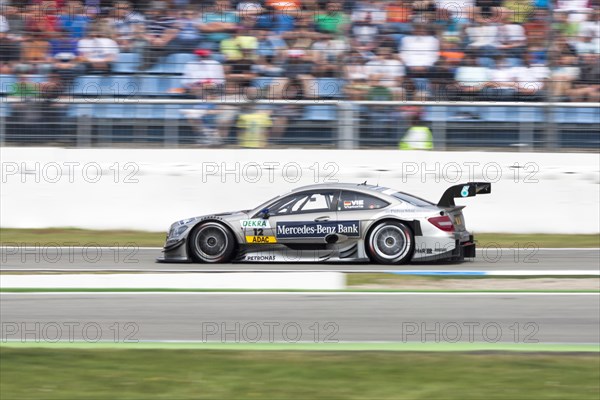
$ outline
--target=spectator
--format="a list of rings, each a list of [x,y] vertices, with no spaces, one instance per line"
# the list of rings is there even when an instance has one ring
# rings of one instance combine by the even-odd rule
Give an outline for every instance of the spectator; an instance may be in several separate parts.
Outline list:
[[[26,32],[26,15],[20,7],[9,5],[9,3],[4,3],[0,5],[0,30],[7,29],[7,31],[10,36],[11,40],[18,41],[22,41]]]
[[[47,73],[50,68],[50,64],[52,60],[49,53],[50,51],[50,45],[45,35],[41,34],[36,35],[32,35],[26,38],[21,45],[21,62],[32,67],[34,73]]]
[[[143,15],[132,10],[131,4],[127,1],[118,1],[114,3],[113,16],[111,20],[111,27],[117,35],[119,44],[127,43],[132,37],[136,28],[145,23],[145,19]]]
[[[19,40],[17,40],[11,35],[8,21],[4,15],[0,15],[0,74],[8,74],[12,72],[13,65],[19,61],[21,53]]]
[[[222,89],[225,84],[225,75],[223,67],[218,61],[211,59],[211,54],[210,50],[200,49],[193,52],[197,55],[198,60],[189,62],[186,64],[182,81],[183,86],[188,92],[194,94],[201,99],[204,96],[203,91],[207,88]]]
[[[387,87],[382,85],[381,81],[377,80],[378,79],[374,79],[369,82],[369,89],[367,93],[366,97],[368,101],[393,101],[393,96],[392,91]]]
[[[244,56],[243,52],[247,51],[251,58],[255,57],[254,53],[258,48],[258,39],[256,34],[245,28],[240,26],[241,27],[237,27],[237,34],[231,38],[222,40],[220,45],[221,49],[221,53],[229,63],[233,63],[234,61],[241,60]]]
[[[446,64],[450,66],[454,69],[460,65],[465,56],[465,52],[461,49],[457,43],[457,41],[450,37],[446,39],[441,42],[440,56],[439,60],[444,60]],[[436,75],[438,73],[436,70]]]
[[[281,53],[287,48],[286,43],[277,35],[265,30],[257,30],[256,33],[258,42],[257,44],[256,55],[259,57],[263,57],[270,62],[274,61],[278,56]]]
[[[346,94],[350,100],[364,100],[370,88],[368,84],[369,73],[365,63],[365,59],[356,51],[354,51],[345,59],[343,68],[344,70],[344,78],[346,82],[345,90]]]
[[[63,122],[67,114],[67,109],[68,105],[57,101],[67,90],[61,77],[55,73],[50,73],[46,82],[39,84],[39,93],[40,101],[36,104],[45,125],[50,127],[52,131],[51,140],[56,141],[65,141],[65,125]]]
[[[386,31],[401,34],[409,34],[412,30],[411,20],[413,11],[411,3],[407,0],[392,0],[386,7]]]
[[[178,31],[175,25],[176,19],[168,8],[167,2],[161,1],[152,1],[150,8],[146,13],[145,27],[146,33],[146,37],[149,42],[146,52],[147,56],[143,68],[153,65],[157,62],[160,57],[168,53],[167,44],[176,37]]]
[[[36,83],[30,80],[29,75],[32,71],[31,67],[27,65],[20,65],[15,68],[15,73],[17,76],[17,82],[10,88],[12,89],[9,94],[12,97],[16,98],[22,102],[29,100],[34,100],[38,98],[39,92],[39,85]]]
[[[45,1],[38,4],[32,4],[29,8],[29,12],[26,21],[26,30],[31,33],[36,34],[45,34],[53,32],[60,28],[59,20],[56,7],[54,1]]]
[[[300,10],[303,3],[299,0],[266,0],[265,3],[266,6],[271,7],[275,10],[279,12],[286,12],[296,10]]]
[[[86,35],[90,19],[85,13],[85,11],[80,1],[73,1],[71,0],[66,2],[59,17],[59,21],[60,29],[67,32],[72,39],[81,39]],[[117,8],[119,3],[116,4]]]
[[[550,26],[548,22],[548,12],[545,10],[537,9],[527,23],[523,24],[527,38],[526,40],[528,45],[533,51],[540,52],[545,52],[547,45],[547,41],[550,35]]]
[[[549,69],[543,65],[535,64],[533,60],[533,56],[529,55],[523,59],[522,66],[513,67],[513,77],[516,83],[515,87],[520,101],[539,101],[543,100],[545,96],[546,82],[549,77]]]
[[[297,99],[318,98],[318,93],[313,84],[314,80],[314,73],[315,65],[311,58],[304,50],[298,49],[290,49],[287,53],[287,59],[283,67],[283,75],[285,79],[281,80],[281,84],[273,88],[277,98],[292,99]]]
[[[54,62],[52,68],[53,72],[61,82],[61,86],[66,90],[73,87],[74,80],[79,75],[83,73],[83,69],[77,61],[76,56],[72,53],[57,53],[54,58]]]
[[[327,63],[338,64],[341,57],[350,47],[344,36],[336,37],[330,34],[319,34],[316,38],[317,40],[312,44],[311,49],[317,53],[318,60]]]
[[[431,84],[432,94],[434,94],[436,99],[443,100],[447,100],[454,94],[448,91],[452,86],[457,68],[460,66],[465,56],[464,52],[460,50],[456,42],[447,38],[441,42],[441,47],[440,56],[434,67],[431,80]]]
[[[235,92],[245,92],[246,88],[250,87],[252,80],[257,76],[253,70],[254,60],[251,49],[242,48],[242,55],[240,59],[229,61],[225,64],[225,73],[228,84],[227,89],[228,93]]]
[[[177,29],[176,36],[167,43],[169,53],[180,53],[189,52],[200,46],[202,38],[200,27],[201,25],[195,12],[191,8],[180,12],[180,16],[175,23],[175,29]]]
[[[269,111],[258,108],[258,106],[254,104],[243,104],[237,123],[238,135],[238,144],[243,148],[265,148],[269,136],[269,132],[273,124],[271,118]]]
[[[86,65],[86,73],[93,74],[106,74],[111,72],[113,62],[117,59],[119,52],[119,48],[117,44],[105,30],[97,26],[91,28],[87,37],[79,40],[77,50],[80,56],[81,61]]]
[[[502,12],[501,6],[502,0],[475,0],[474,17],[474,22],[479,23],[485,23],[489,24],[500,20],[500,16]]]
[[[435,23],[444,31],[448,33],[454,33],[462,30],[462,27],[467,25],[472,22],[475,8],[475,4],[473,0],[435,0],[436,15],[436,19]]]
[[[410,127],[399,143],[399,150],[429,150],[433,149],[433,139],[431,131],[427,125],[422,121],[421,112],[419,109],[409,113]]]
[[[503,5],[504,9],[503,13],[507,16],[506,24],[522,24],[526,22],[530,19],[534,12],[534,5],[532,0],[505,0]]]
[[[229,0],[215,0],[214,6],[210,11],[203,14],[201,21],[201,31],[207,35],[206,37],[207,41],[203,46],[211,50],[215,51],[219,48],[219,44],[222,40],[230,38],[232,32],[235,32],[236,28],[240,21],[240,19],[235,11],[231,7]]]
[[[278,77],[282,76],[283,72],[284,72],[282,67],[278,65],[271,64],[266,57],[259,57],[254,63],[252,67],[252,72],[259,76],[264,77]]]
[[[600,49],[600,8],[596,8],[590,17],[589,20],[581,22],[579,25],[579,29],[578,34],[583,37],[591,37],[591,43],[593,43],[596,49]],[[596,54],[599,50],[596,50]]]
[[[574,88],[569,92],[571,101],[586,101],[598,103],[600,100],[600,55],[597,53],[589,53],[582,56],[583,62],[581,65],[579,78],[574,83]]]
[[[527,42],[526,39],[525,30],[519,23],[511,22],[509,17],[505,17],[505,23],[499,26],[498,31],[498,48],[504,56],[510,59],[510,62],[514,62],[516,58],[518,61],[523,57],[526,47]]]
[[[490,79],[490,72],[488,68],[478,65],[474,55],[467,55],[464,60],[463,65],[457,68],[454,78],[456,84],[452,86],[452,91],[455,92],[458,100],[471,100],[478,99],[483,90]]]
[[[500,44],[498,40],[498,26],[494,23],[488,23],[478,22],[465,29],[468,40],[467,51],[471,50],[471,52],[482,58],[494,58],[499,54],[498,49]]]
[[[367,23],[379,26],[385,24],[387,18],[386,11],[383,7],[384,5],[373,0],[363,0],[356,3],[355,7],[351,16],[352,23]]]
[[[373,82],[377,82],[377,87],[386,88],[392,95],[394,100],[400,101],[405,99],[405,95],[403,87],[403,79],[405,75],[405,69],[401,62],[397,59],[394,56],[389,48],[380,48],[377,52],[377,57],[366,64],[366,70],[369,79]],[[371,92],[370,91],[367,97],[369,97]]]
[[[63,53],[70,54],[72,59],[78,56],[78,41],[70,37],[68,31],[64,30],[58,30],[52,34],[50,42],[50,49],[49,53],[50,57],[55,58],[59,53]]]
[[[262,14],[264,10],[260,1],[256,0],[242,0],[237,3],[236,9],[239,15],[242,19],[248,17],[255,17]]]
[[[589,7],[592,2],[588,0],[557,0],[555,6],[555,10],[562,14],[566,16],[568,21],[576,24],[580,22],[585,21],[587,16],[590,12],[591,8]]]
[[[517,92],[516,81],[513,69],[509,63],[504,57],[501,56],[496,59],[495,68],[490,70],[489,80],[486,85],[486,95],[489,101],[513,101]]]
[[[123,52],[134,53],[138,54],[141,60],[139,68],[142,70],[148,69],[153,63],[152,55],[150,53],[150,47],[153,38],[147,34],[145,24],[139,23],[132,24],[132,31],[127,40],[122,40],[120,44],[120,48]]]
[[[558,101],[568,101],[568,97],[571,93],[575,81],[579,79],[580,75],[580,68],[574,65],[575,57],[565,54],[558,59],[557,65],[550,67],[550,82],[551,86],[550,89],[553,100]]]
[[[17,101],[11,105],[14,120],[18,127],[20,135],[27,136],[31,136],[35,134],[36,130],[41,122],[42,114],[37,100],[39,99],[39,85],[31,81],[28,75],[34,70],[28,65],[21,64],[14,67],[14,71],[17,76],[17,81],[10,89],[9,96]]]
[[[428,33],[423,25],[417,25],[412,35],[408,35],[403,38],[400,48],[400,53],[401,59],[406,67],[408,77],[412,79],[415,90],[415,97],[423,96],[428,89],[429,85],[429,80],[434,69],[434,65],[437,61],[439,57],[439,40],[434,36]]]
[[[349,23],[349,18],[343,13],[341,4],[335,1],[327,3],[326,9],[322,12],[317,13],[314,18],[315,27],[320,33],[343,34],[346,30]]]
[[[207,145],[212,146],[222,144],[222,138],[219,134],[217,120],[219,112],[219,108],[217,104],[210,102],[218,99],[218,91],[213,88],[207,88],[202,94],[207,102],[197,105],[192,109],[186,110],[182,110],[196,134],[196,143],[202,145]]]
[[[371,0],[365,0],[359,8],[354,11],[351,19],[353,23],[351,31],[354,39],[358,44],[360,46],[364,46],[370,50],[376,46],[375,42],[380,32],[379,27],[384,25],[386,17],[385,10],[381,8]]]
[[[575,48],[578,55],[582,56],[586,54],[596,54],[600,53],[600,48],[598,45],[598,43],[593,41],[593,37],[590,35],[583,36],[579,36],[578,40],[575,44]]]

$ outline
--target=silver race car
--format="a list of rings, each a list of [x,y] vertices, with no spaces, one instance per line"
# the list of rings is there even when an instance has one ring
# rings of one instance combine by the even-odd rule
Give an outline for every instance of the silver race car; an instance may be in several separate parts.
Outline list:
[[[475,256],[475,243],[472,234],[466,230],[461,206],[455,205],[454,199],[491,193],[491,183],[471,182],[450,187],[446,190],[437,204],[406,193],[384,187],[364,184],[321,184],[302,187],[270,200],[251,210],[203,216],[176,222],[170,227],[160,262],[195,262],[206,263],[249,262],[371,262],[385,264],[401,264],[414,261],[453,260],[458,261]]]

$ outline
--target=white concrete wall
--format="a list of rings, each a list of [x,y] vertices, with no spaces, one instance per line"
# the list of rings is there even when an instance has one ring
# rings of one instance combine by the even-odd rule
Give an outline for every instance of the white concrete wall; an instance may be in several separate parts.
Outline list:
[[[493,181],[492,194],[457,201],[466,205],[465,216],[468,228],[476,232],[563,233],[600,233],[600,154],[569,153],[429,152],[382,150],[306,150],[110,149],[13,148],[0,148],[2,172],[0,227],[20,228],[73,227],[93,229],[127,229],[164,231],[173,221],[196,215],[252,208],[272,197],[302,185],[328,181],[377,183],[437,201],[445,189],[453,184],[476,180]]]

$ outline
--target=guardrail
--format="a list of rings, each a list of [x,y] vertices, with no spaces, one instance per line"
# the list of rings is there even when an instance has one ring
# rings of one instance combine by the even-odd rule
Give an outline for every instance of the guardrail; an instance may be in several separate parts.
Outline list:
[[[110,98],[61,98],[50,101],[9,98],[2,99],[0,115],[0,145],[16,143],[43,145],[56,143],[80,147],[102,147],[122,144],[135,147],[156,146],[173,147],[209,144],[249,147],[322,145],[344,149],[371,147],[395,147],[414,121],[415,108],[420,116],[420,123],[431,127],[434,149],[471,148],[496,148],[505,150],[512,147],[523,151],[562,149],[580,150],[600,148],[600,106],[588,103],[481,102],[422,102],[311,100],[298,101],[282,100],[256,100],[208,101],[193,99]],[[268,140],[249,137],[252,129],[263,130]],[[241,117],[263,113],[267,118]],[[258,125],[251,128],[248,121]]]

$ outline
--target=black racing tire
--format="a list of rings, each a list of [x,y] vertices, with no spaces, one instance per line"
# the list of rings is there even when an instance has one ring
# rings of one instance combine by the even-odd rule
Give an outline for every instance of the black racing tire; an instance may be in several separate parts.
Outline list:
[[[408,263],[412,258],[415,245],[413,232],[408,226],[401,222],[397,221],[384,221],[373,227],[367,236],[365,243],[368,255],[372,261],[381,264],[391,264],[398,265]]]
[[[192,260],[199,263],[225,263],[231,261],[235,252],[236,244],[234,236],[226,226],[218,222],[212,221],[208,221],[198,225],[193,229],[188,238],[188,247]]]

